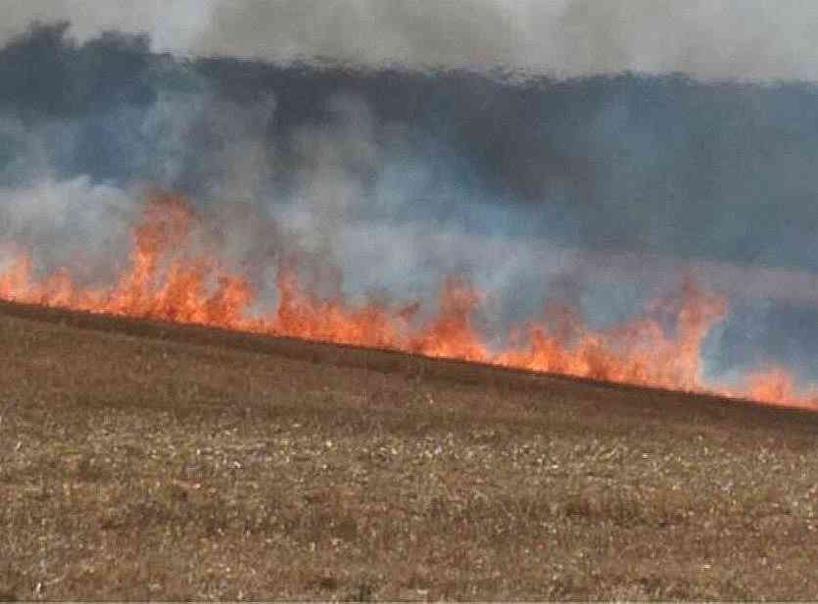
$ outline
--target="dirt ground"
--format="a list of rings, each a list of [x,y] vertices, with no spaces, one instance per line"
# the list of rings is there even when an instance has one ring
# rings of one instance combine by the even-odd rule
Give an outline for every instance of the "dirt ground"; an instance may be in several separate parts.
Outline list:
[[[635,388],[626,388],[387,353],[3,305],[0,314],[0,592],[5,599],[256,599],[287,598],[356,599],[810,599],[818,597],[818,414]]]

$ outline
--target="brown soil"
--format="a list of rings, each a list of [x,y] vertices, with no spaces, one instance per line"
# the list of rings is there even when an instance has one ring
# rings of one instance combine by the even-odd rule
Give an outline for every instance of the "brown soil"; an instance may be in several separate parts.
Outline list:
[[[396,354],[0,304],[0,596],[12,599],[243,599],[300,598],[385,599],[808,599],[818,597],[818,414],[645,389],[620,387]]]

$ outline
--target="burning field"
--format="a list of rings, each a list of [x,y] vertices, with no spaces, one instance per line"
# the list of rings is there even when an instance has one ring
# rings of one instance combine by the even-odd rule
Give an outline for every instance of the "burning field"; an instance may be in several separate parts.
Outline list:
[[[0,277],[0,298],[7,301],[138,318],[204,325],[213,327],[404,352],[612,382],[692,392],[707,392],[779,405],[818,408],[815,395],[798,395],[791,375],[785,369],[773,368],[750,374],[742,390],[707,387],[702,381],[701,348],[711,328],[727,314],[727,300],[702,290],[690,279],[684,280],[676,297],[654,301],[644,315],[602,331],[589,330],[575,307],[548,307],[549,321],[511,328],[510,347],[492,352],[473,324],[473,314],[482,296],[465,278],[449,277],[443,284],[435,313],[424,321],[416,319],[422,304],[417,301],[388,306],[372,302],[355,306],[338,299],[319,299],[304,289],[299,279],[297,257],[282,261],[277,271],[277,307],[271,313],[257,311],[258,291],[247,275],[225,268],[216,224],[207,224],[183,197],[159,195],[148,200],[134,232],[128,265],[110,287],[95,289],[78,286],[64,268],[42,277],[33,274],[31,260],[24,250],[12,255]]]
[[[66,270],[38,277],[26,252],[17,250],[0,278],[2,354],[0,426],[3,544],[0,595],[10,598],[149,599],[261,599],[287,597],[363,599],[538,598],[706,599],[807,598],[815,593],[818,417],[795,392],[784,370],[751,376],[746,389],[702,396],[700,347],[709,329],[727,313],[726,301],[684,281],[678,298],[657,301],[643,316],[599,333],[586,327],[572,308],[548,309],[548,322],[520,328],[509,348],[492,353],[472,323],[481,294],[464,279],[446,280],[435,312],[425,315],[420,304],[351,304],[310,294],[301,283],[295,258],[277,268],[275,308],[264,311],[250,277],[231,268],[219,253],[219,233],[182,198],[159,195],[144,206],[124,269],[108,287],[80,286]]]
[[[666,11],[639,1],[500,2],[436,3],[363,0],[344,2],[212,0],[168,3],[43,2],[19,0],[0,31],[0,594],[10,599],[528,598],[631,599],[785,599],[815,597],[818,532],[818,242],[818,86],[813,66],[781,66],[816,53],[741,38],[732,46],[695,35],[737,36],[736,19],[689,2],[658,36]],[[752,12],[746,2],[739,17],[766,25],[787,10]],[[782,51],[768,66],[750,48]],[[614,34],[625,22],[652,35]]]

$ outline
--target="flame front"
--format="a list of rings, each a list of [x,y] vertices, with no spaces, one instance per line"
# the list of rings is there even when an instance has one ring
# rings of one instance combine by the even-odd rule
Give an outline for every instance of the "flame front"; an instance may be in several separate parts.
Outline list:
[[[437,315],[428,322],[414,322],[418,304],[396,309],[374,304],[353,307],[341,300],[322,300],[303,289],[294,266],[280,266],[277,283],[278,302],[276,312],[258,315],[250,312],[258,296],[247,277],[227,271],[208,248],[197,253],[191,237],[197,218],[184,198],[158,195],[148,201],[134,235],[128,267],[111,288],[93,289],[79,287],[64,268],[44,278],[36,278],[29,254],[17,252],[0,276],[0,299],[99,313],[203,325],[313,340],[403,351],[427,356],[456,359],[613,382],[695,392],[710,392],[775,404],[816,407],[816,397],[798,393],[792,374],[777,366],[748,376],[744,389],[719,389],[706,386],[702,379],[701,346],[712,327],[727,316],[726,299],[701,290],[691,279],[686,280],[677,299],[656,300],[651,309],[668,315],[662,322],[651,314],[602,331],[589,329],[572,308],[553,308],[543,322],[516,329],[508,349],[492,353],[472,323],[482,296],[470,283],[457,277],[444,281]]]

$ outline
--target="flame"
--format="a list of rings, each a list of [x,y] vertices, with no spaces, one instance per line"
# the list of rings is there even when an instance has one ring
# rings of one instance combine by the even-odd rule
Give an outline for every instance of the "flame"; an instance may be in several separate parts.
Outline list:
[[[472,314],[479,302],[480,297],[468,282],[460,278],[451,277],[444,283],[440,304],[440,313],[425,330],[410,340],[408,349],[412,352],[434,357],[453,358],[476,362],[489,362],[491,358],[472,325]]]
[[[184,198],[159,194],[149,199],[134,233],[128,267],[111,287],[98,289],[79,287],[64,268],[38,280],[30,256],[18,250],[11,252],[12,261],[0,272],[0,299],[84,311],[184,323],[192,323],[238,330],[409,352],[432,357],[451,358],[515,368],[691,392],[709,392],[782,405],[815,407],[818,397],[799,393],[792,375],[785,368],[775,367],[750,375],[742,389],[710,389],[702,380],[701,347],[711,328],[727,316],[726,299],[702,290],[692,279],[685,279],[678,297],[654,301],[646,315],[605,330],[591,330],[574,309],[559,306],[548,309],[542,322],[515,329],[506,350],[492,352],[472,322],[483,296],[466,279],[452,277],[445,281],[441,290],[438,314],[429,321],[417,323],[418,303],[398,309],[372,303],[354,307],[341,299],[321,300],[305,290],[292,263],[279,267],[277,283],[278,304],[274,313],[260,314],[251,311],[259,295],[248,279],[225,268],[205,243],[197,240],[198,219]]]
[[[642,317],[607,331],[590,331],[570,309],[562,309],[562,328],[555,330],[546,325],[530,326],[530,343],[527,349],[514,350],[500,355],[497,362],[512,367],[519,367],[537,371],[558,373],[609,381],[690,391],[703,390],[700,351],[704,340],[711,327],[726,316],[726,303],[724,299],[701,291],[691,279],[684,282],[679,300],[666,300],[654,305],[672,312],[675,337],[671,337],[657,318]],[[565,332],[574,332],[576,341],[572,346]]]

